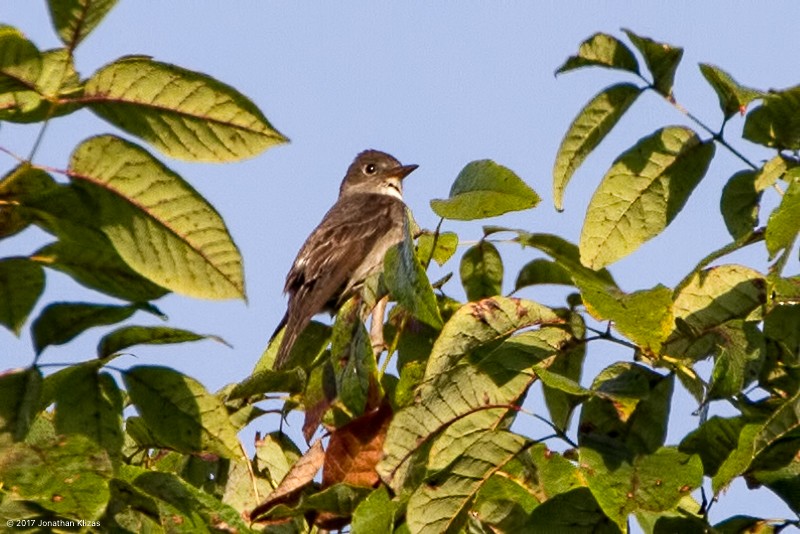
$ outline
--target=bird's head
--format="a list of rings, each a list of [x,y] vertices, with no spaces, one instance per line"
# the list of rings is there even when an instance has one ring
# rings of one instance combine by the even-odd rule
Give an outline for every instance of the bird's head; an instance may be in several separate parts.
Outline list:
[[[366,193],[390,195],[402,200],[402,180],[419,166],[415,165],[402,165],[397,159],[390,155],[376,150],[366,150],[358,155],[348,169],[347,173],[340,187],[340,197],[351,194]]]

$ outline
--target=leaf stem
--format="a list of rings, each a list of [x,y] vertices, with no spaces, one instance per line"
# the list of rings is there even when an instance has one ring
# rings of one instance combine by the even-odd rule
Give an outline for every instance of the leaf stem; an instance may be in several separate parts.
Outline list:
[[[532,414],[534,418],[535,418],[542,422],[552,429],[554,433],[554,437],[558,437],[574,448],[578,448],[578,445],[567,435],[565,431],[559,428],[552,422],[542,416],[536,414]],[[543,441],[549,438],[542,438],[542,442]]]
[[[609,324],[609,328],[604,331],[598,330],[592,327],[586,326],[587,330],[597,334],[596,336],[585,338],[581,341],[586,342],[597,340],[603,340],[612,342],[635,350],[639,350],[638,346],[625,340],[613,336],[610,331],[610,322]]]
[[[755,170],[760,168],[749,160],[726,140],[723,135],[724,127],[727,121],[725,120],[717,133],[709,127],[701,120],[673,98],[663,97],[667,102],[701,128],[711,135],[713,140],[726,148],[735,156],[751,168]],[[650,87],[651,89],[655,90],[654,88]]]

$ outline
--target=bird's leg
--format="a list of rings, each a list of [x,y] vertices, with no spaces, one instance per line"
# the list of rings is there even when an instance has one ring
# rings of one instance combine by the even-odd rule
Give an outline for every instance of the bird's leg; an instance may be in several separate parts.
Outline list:
[[[383,323],[385,311],[388,301],[388,295],[378,301],[371,312],[370,339],[373,352],[377,355],[384,350],[386,346],[383,334]]]

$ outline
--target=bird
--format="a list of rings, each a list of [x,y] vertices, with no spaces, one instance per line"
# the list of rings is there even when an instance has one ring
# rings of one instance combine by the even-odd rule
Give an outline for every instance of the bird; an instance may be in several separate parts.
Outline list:
[[[382,268],[384,256],[388,249],[403,240],[406,217],[406,206],[403,200],[403,179],[416,169],[418,165],[403,165],[394,157],[384,152],[370,149],[359,153],[349,167],[341,183],[337,200],[302,245],[286,277],[284,293],[288,295],[287,309],[271,338],[273,340],[285,326],[285,331],[272,368],[278,371],[285,366],[295,342],[314,316],[325,311],[333,313],[358,290],[368,277]]]

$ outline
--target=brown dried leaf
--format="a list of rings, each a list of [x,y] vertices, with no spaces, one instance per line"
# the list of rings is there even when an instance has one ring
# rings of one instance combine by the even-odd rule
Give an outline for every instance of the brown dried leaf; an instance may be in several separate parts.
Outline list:
[[[371,487],[380,482],[375,467],[382,456],[383,443],[393,414],[388,401],[384,401],[378,409],[367,413],[336,430],[331,434],[323,470],[323,487],[326,488],[337,483],[345,483],[358,486]]]
[[[265,501],[252,510],[250,517],[255,520],[276,505],[283,504],[292,505],[294,500],[299,497],[299,491],[312,482],[315,476],[325,461],[326,456],[321,441],[317,440],[293,466]]]

